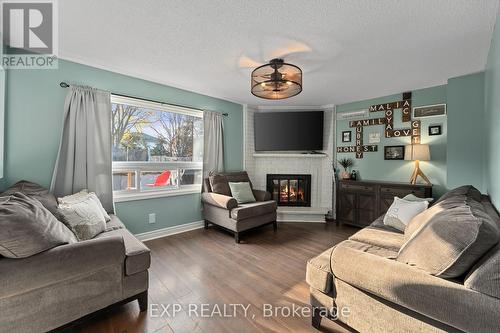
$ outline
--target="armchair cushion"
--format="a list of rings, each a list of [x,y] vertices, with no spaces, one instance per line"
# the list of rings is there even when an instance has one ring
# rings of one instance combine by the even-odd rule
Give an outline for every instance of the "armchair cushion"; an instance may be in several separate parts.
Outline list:
[[[227,196],[231,196],[231,193],[229,185],[227,180],[225,176],[221,174],[214,174],[209,177],[209,180],[210,184],[212,191],[212,192],[223,195]]]
[[[252,190],[254,196],[257,201],[267,201],[271,200],[271,193],[261,190],[254,190],[256,189]]]
[[[201,198],[203,203],[222,208],[229,210],[230,210],[238,206],[236,199],[230,196],[220,194],[212,192],[204,192],[206,193],[202,193]]]
[[[209,176],[209,181],[212,192],[229,196],[232,196],[230,188],[228,182],[249,182],[251,188],[253,188],[252,184],[250,180],[246,171],[242,171],[240,172],[214,173]]]
[[[275,201],[271,200],[271,201],[258,202],[243,204],[241,204],[237,207],[231,210],[231,218],[238,220],[243,220],[249,218],[267,214],[271,213],[276,211],[277,205]]]

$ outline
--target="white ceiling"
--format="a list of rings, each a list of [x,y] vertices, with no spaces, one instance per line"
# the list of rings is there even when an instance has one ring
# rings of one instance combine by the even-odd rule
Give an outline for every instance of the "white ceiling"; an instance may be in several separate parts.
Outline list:
[[[147,0],[59,0],[60,39],[59,46],[60,57],[66,59],[241,103],[258,106],[317,106],[342,103],[446,83],[448,78],[484,70],[499,0],[308,0]],[[284,56],[285,60],[301,67],[303,71],[303,92],[295,97],[280,101],[268,101],[254,97],[250,92],[250,67],[278,56]]]

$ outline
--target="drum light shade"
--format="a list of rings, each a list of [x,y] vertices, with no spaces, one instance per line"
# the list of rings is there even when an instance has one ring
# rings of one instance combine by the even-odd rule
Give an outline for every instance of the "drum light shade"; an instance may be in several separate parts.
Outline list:
[[[283,62],[283,59],[273,59],[268,64],[258,67],[252,72],[251,83],[251,90],[252,94],[260,98],[276,100],[288,98],[299,94],[302,90],[302,70],[297,66]]]

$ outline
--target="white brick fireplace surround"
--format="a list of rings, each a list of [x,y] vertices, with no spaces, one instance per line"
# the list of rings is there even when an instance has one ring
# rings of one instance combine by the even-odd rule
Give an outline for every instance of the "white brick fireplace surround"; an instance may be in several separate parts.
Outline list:
[[[324,222],[324,216],[332,207],[332,161],[334,142],[334,125],[333,108],[318,108],[268,109],[245,107],[245,138],[244,142],[245,148],[245,167],[253,184],[256,189],[266,190],[266,174],[311,174],[311,207],[287,207],[279,206],[278,211],[278,222]],[[325,155],[303,154],[299,152],[254,152],[254,112],[282,112],[303,111],[308,110],[324,110],[324,150],[320,151]]]

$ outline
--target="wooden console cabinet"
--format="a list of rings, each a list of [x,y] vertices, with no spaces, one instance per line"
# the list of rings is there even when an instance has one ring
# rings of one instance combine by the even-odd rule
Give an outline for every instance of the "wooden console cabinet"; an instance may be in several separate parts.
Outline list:
[[[343,223],[361,227],[364,227],[372,223],[375,219],[384,214],[393,202],[395,196],[402,198],[411,193],[419,197],[432,197],[432,185],[428,185],[422,184],[412,185],[408,183],[371,181],[363,181],[339,180],[337,188],[337,223]]]

